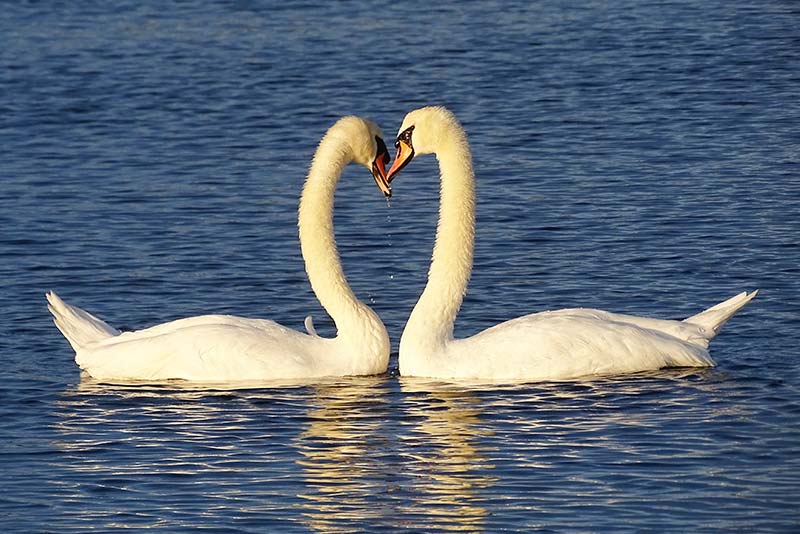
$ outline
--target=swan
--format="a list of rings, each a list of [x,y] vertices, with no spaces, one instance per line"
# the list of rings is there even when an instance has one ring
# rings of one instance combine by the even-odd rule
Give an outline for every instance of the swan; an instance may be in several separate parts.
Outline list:
[[[443,107],[425,107],[408,113],[403,122],[396,141],[397,155],[388,172],[389,183],[415,156],[433,153],[438,159],[441,177],[439,219],[427,283],[406,324],[399,344],[399,372],[405,376],[502,380],[566,380],[590,376],[625,374],[671,367],[712,367],[714,363],[707,350],[709,342],[731,316],[758,294],[744,292],[683,321],[662,320],[618,314],[594,309],[567,309],[530,314],[496,325],[469,338],[453,339],[454,322],[465,293],[473,262],[475,197],[473,169],[466,134],[453,114]]]
[[[299,204],[298,223],[301,248],[309,280],[318,299],[337,325],[337,335],[333,339],[317,336],[310,316],[305,323],[308,334],[289,329],[273,321],[222,315],[208,315],[181,319],[134,332],[121,332],[86,311],[66,303],[53,292],[45,294],[55,323],[76,352],[75,362],[94,379],[158,381],[172,379],[204,382],[279,379],[307,379],[312,377],[380,374],[387,370],[390,345],[385,326],[373,310],[357,299],[347,282],[338,256],[333,229],[334,190],[345,166],[353,161],[368,168],[384,194],[390,194],[385,168],[390,159],[379,128],[370,121],[353,116],[340,119],[329,129],[320,142],[310,167]]]

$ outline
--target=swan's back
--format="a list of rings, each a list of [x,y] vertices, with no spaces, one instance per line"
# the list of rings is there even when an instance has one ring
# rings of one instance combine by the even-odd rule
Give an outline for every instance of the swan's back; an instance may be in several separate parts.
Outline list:
[[[126,332],[82,348],[76,354],[76,363],[95,378],[154,380],[180,379],[197,381],[260,380],[275,378],[298,378],[326,374],[325,362],[315,357],[320,345],[331,341],[292,330],[272,321],[220,315],[207,315],[179,320],[134,332]]]
[[[628,316],[590,309],[567,309],[528,315],[499,324],[469,338],[448,342],[438,369],[430,369],[430,376],[495,379],[560,380],[591,376],[622,374],[672,367],[707,367],[715,365],[706,351],[707,341],[702,335],[702,327],[677,321],[667,321]]]

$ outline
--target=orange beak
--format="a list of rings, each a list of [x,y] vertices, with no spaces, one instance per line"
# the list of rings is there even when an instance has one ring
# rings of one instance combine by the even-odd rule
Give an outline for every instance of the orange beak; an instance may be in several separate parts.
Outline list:
[[[392,195],[392,191],[388,181],[385,166],[389,161],[390,157],[387,151],[382,151],[377,154],[376,158],[373,162],[371,171],[377,185],[386,198],[390,198]]]
[[[402,140],[398,140],[396,144],[397,149],[398,149],[396,157],[391,167],[388,172],[387,178],[389,184],[394,178],[414,157],[414,148]]]

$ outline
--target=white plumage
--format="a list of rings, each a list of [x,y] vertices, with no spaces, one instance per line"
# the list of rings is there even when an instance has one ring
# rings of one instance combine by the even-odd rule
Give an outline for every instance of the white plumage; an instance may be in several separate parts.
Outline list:
[[[310,283],[320,302],[336,323],[338,336],[329,339],[317,336],[309,317],[306,321],[307,334],[290,329],[272,321],[220,315],[209,315],[182,319],[134,332],[120,332],[87,312],[66,303],[52,291],[46,295],[56,325],[74,348],[78,366],[96,379],[107,379],[156,381],[174,379],[215,382],[275,379],[300,379],[328,376],[367,375],[385,372],[389,356],[389,340],[385,327],[374,311],[358,300],[347,283],[337,254],[332,222],[334,190],[344,167],[352,161],[371,169],[377,181],[385,181],[384,163],[387,158],[379,129],[373,123],[357,117],[345,117],[332,126],[320,142],[308,175],[299,207],[298,223],[302,250]]]
[[[732,315],[754,297],[758,291],[740,294],[684,321],[661,320],[617,314],[591,309],[570,309],[532,314],[502,323],[466,339],[453,339],[453,325],[465,293],[473,262],[475,197],[473,169],[466,134],[452,113],[441,107],[428,107],[409,112],[400,128],[397,142],[398,154],[388,174],[389,181],[416,155],[434,153],[439,161],[441,176],[441,204],[436,238],[427,284],[408,321],[400,340],[399,365],[401,375],[437,378],[465,378],[499,380],[562,380],[588,376],[630,373],[673,367],[706,367],[715,365],[707,350],[709,342]]]

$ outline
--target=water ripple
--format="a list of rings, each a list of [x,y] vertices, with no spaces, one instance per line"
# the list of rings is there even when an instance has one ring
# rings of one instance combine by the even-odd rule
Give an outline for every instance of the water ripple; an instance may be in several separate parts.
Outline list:
[[[370,5],[355,1],[319,6],[246,0],[230,2],[9,3],[0,19],[0,145],[0,267],[3,322],[0,400],[0,526],[5,533],[138,530],[234,532],[642,532],[798,531],[800,372],[796,363],[800,297],[798,131],[800,88],[795,7],[783,2],[622,3],[502,2]],[[398,377],[396,355],[387,376],[296,384],[104,384],[79,376],[68,346],[49,321],[42,293],[51,288],[125,330],[208,312],[267,317],[297,329],[311,312],[324,336],[335,329],[309,290],[297,242],[296,209],[301,183],[319,137],[338,116],[355,113],[375,118],[390,141],[408,109],[431,103],[447,104],[468,130],[478,182],[475,270],[455,332],[464,336],[511,317],[544,309],[584,306],[673,318],[686,317],[744,289],[762,288],[758,298],[731,322],[711,347],[718,369],[653,373],[616,379],[519,385],[415,380]],[[397,179],[389,208],[363,169],[348,168],[337,191],[335,225],[345,270],[357,294],[376,308],[396,342],[424,283],[436,222],[438,191],[436,158],[420,158]]]

